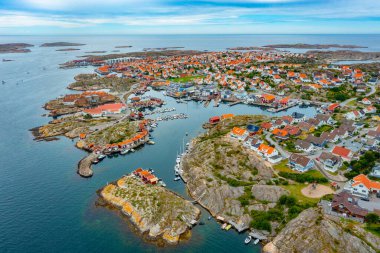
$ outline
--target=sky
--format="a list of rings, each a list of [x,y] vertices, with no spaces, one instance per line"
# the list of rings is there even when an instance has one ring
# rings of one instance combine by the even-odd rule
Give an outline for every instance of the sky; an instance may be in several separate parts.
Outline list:
[[[23,34],[27,35],[70,34],[380,34],[380,0],[236,0],[232,1],[224,0],[198,0],[194,1],[166,0],[0,0],[0,35]]]

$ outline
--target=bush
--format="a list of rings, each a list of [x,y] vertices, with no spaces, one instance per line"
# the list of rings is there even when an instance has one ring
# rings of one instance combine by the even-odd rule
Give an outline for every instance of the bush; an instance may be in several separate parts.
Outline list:
[[[379,216],[377,214],[373,213],[369,213],[365,218],[366,222],[369,224],[376,224],[380,222]]]
[[[265,230],[271,232],[271,225],[269,221],[265,220],[254,220],[251,222],[251,226],[256,229],[261,230]]]
[[[293,196],[282,195],[279,200],[278,203],[281,205],[285,205],[289,207],[295,205],[297,201],[295,197]]]
[[[282,177],[293,180],[297,182],[302,183],[308,182],[310,183],[314,182],[321,183],[327,183],[328,181],[326,178],[322,177],[317,177],[307,174],[299,174],[295,173],[283,172],[282,171],[278,174]]]

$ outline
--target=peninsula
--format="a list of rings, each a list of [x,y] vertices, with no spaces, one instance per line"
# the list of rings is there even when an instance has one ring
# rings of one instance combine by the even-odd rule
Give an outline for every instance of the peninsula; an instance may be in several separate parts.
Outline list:
[[[129,175],[123,177],[116,182],[107,185],[99,191],[100,203],[106,204],[119,209],[122,214],[128,217],[145,239],[156,242],[161,246],[168,244],[177,244],[182,240],[189,238],[191,234],[190,230],[197,222],[200,216],[200,210],[193,205],[190,201],[184,199],[176,194],[157,184],[157,178],[147,171],[140,168]]]

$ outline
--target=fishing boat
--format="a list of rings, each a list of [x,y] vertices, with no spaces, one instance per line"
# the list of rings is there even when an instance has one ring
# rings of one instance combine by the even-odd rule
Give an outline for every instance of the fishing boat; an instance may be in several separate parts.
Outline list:
[[[227,231],[231,229],[232,225],[230,224],[228,224],[225,229]]]
[[[128,149],[124,149],[120,151],[120,154],[125,155],[123,154],[127,154],[130,150]]]
[[[106,156],[107,155],[101,154],[96,158],[100,161],[106,158]]]
[[[221,227],[222,230],[226,229],[227,225],[227,223],[224,223]]]
[[[246,237],[244,242],[245,244],[249,244],[251,242],[252,238],[252,236],[248,235],[250,236]]]
[[[254,242],[253,242],[255,245],[259,243],[260,239],[258,237],[257,240],[256,238]]]

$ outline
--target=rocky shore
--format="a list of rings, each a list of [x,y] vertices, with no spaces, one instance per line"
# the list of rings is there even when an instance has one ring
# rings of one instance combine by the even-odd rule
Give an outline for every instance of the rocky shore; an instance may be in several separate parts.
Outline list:
[[[325,215],[320,208],[309,208],[301,213],[298,217],[288,223],[286,227],[269,243],[264,246],[263,253],[281,253],[304,252],[321,252],[326,253],[331,252],[346,252],[369,253],[377,252],[380,247],[380,239],[372,234],[366,231],[357,224],[343,220],[337,217]]]
[[[144,238],[150,241],[157,242],[162,246],[166,244],[178,244],[181,240],[189,237],[193,221],[197,221],[200,216],[200,210],[191,203],[174,193],[160,186],[147,184],[143,183],[141,179],[136,176],[129,175],[123,177],[116,182],[110,184],[99,190],[100,199],[109,205],[115,207],[133,223]]]
[[[32,51],[28,48],[35,46],[30,44],[24,43],[8,43],[6,44],[0,44],[0,54],[3,53],[27,53]]]
[[[96,160],[97,155],[93,153],[90,154],[79,161],[78,166],[77,173],[81,176],[85,178],[92,177],[93,173],[92,166],[92,162],[95,158]]]

